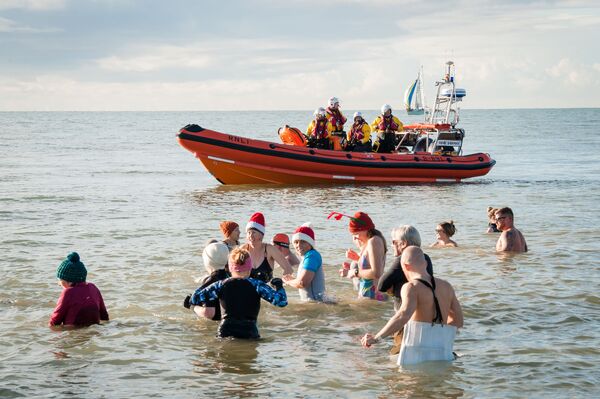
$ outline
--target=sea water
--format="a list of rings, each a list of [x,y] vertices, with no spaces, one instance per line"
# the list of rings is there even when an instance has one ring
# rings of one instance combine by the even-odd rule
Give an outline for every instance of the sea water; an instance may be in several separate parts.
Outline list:
[[[599,240],[600,166],[600,109],[558,109],[554,110],[463,110],[460,125],[466,130],[464,152],[489,152],[497,163],[489,175],[456,184],[300,186],[221,186],[190,153],[178,145],[175,136],[180,127],[192,122],[217,131],[277,141],[277,128],[287,124],[305,129],[311,112],[151,112],[147,113],[23,112],[0,113],[0,397],[366,397],[598,397],[600,347]],[[364,350],[358,340],[366,332],[377,332],[393,313],[392,302],[357,301],[350,281],[337,277],[346,249],[353,246],[346,222],[325,219],[332,210],[349,214],[359,210],[369,213],[386,237],[394,226],[411,223],[419,229],[425,245],[435,241],[435,224],[452,218],[457,226],[457,249],[428,249],[436,275],[452,282],[465,312],[465,327],[458,336],[454,348],[462,357],[452,363],[400,370],[388,353],[389,341]],[[252,342],[216,339],[216,323],[198,319],[182,306],[183,298],[197,287],[195,280],[203,274],[201,251],[206,240],[219,236],[218,223],[224,219],[236,220],[243,229],[251,213],[264,212],[268,239],[277,232],[291,233],[300,224],[311,221],[316,234],[316,246],[323,256],[328,292],[339,300],[338,305],[300,304],[297,291],[289,288],[290,306],[280,309],[263,302],[259,323],[262,340]],[[46,325],[60,292],[55,276],[56,267],[70,251],[78,251],[88,270],[88,278],[102,290],[112,321],[79,330],[51,331]],[[515,213],[515,223],[526,237],[530,252],[518,255],[497,255],[494,250],[497,235],[486,234],[486,207],[511,206]],[[404,123],[419,119],[399,114]],[[377,114],[366,111],[369,120]]]

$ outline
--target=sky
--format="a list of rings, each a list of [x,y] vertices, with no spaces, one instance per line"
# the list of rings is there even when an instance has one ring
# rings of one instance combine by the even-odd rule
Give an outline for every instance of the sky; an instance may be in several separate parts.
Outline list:
[[[422,66],[427,99],[431,103],[435,81],[443,76],[446,60],[455,61],[457,86],[467,89],[463,109],[600,107],[600,0],[545,1],[473,0],[418,1],[414,0],[169,0],[0,0],[0,111],[111,111],[312,110],[325,104],[330,96],[339,97],[342,108],[374,110],[386,103],[402,108],[404,92]]]

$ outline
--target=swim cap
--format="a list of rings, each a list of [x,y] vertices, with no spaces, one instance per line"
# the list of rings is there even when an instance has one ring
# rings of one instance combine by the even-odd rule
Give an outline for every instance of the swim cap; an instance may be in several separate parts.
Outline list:
[[[276,245],[283,247],[288,248],[290,243],[289,238],[287,234],[279,233],[272,238],[272,242],[275,246]]]
[[[207,245],[202,254],[204,266],[208,273],[211,273],[217,270],[224,269],[228,262],[229,251],[227,245],[221,242],[218,242]]]

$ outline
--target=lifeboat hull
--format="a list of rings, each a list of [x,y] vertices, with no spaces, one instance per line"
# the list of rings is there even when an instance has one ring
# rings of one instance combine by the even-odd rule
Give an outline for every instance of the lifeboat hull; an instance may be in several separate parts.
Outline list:
[[[464,179],[486,175],[496,163],[488,154],[480,153],[461,156],[438,156],[427,153],[398,154],[358,153],[317,149],[276,143],[217,132],[194,125],[189,125],[181,129],[177,137],[180,145],[195,155],[215,178],[223,184],[287,184],[374,183],[418,183],[459,182]]]

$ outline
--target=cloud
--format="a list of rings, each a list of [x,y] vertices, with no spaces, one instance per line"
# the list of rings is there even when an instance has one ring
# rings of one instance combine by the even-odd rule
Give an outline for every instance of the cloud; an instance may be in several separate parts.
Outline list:
[[[50,28],[33,28],[25,25],[21,25],[11,20],[1,17],[0,18],[0,32],[7,33],[13,32],[16,33],[50,33],[59,31],[58,29]]]
[[[11,9],[24,9],[34,11],[44,11],[57,9],[61,9],[65,7],[66,0],[0,0],[0,10]]]
[[[586,65],[578,63],[566,58],[563,58],[556,64],[546,69],[547,75],[556,81],[568,86],[577,86],[581,87],[596,86],[600,85],[600,77],[598,74],[600,68],[598,64],[590,65]]]
[[[203,49],[171,46],[162,46],[150,50],[145,54],[129,56],[112,56],[101,58],[94,62],[101,68],[110,71],[137,72],[148,72],[157,71],[165,69],[173,69],[192,68],[201,69],[210,65],[211,61],[210,57],[204,54]]]

